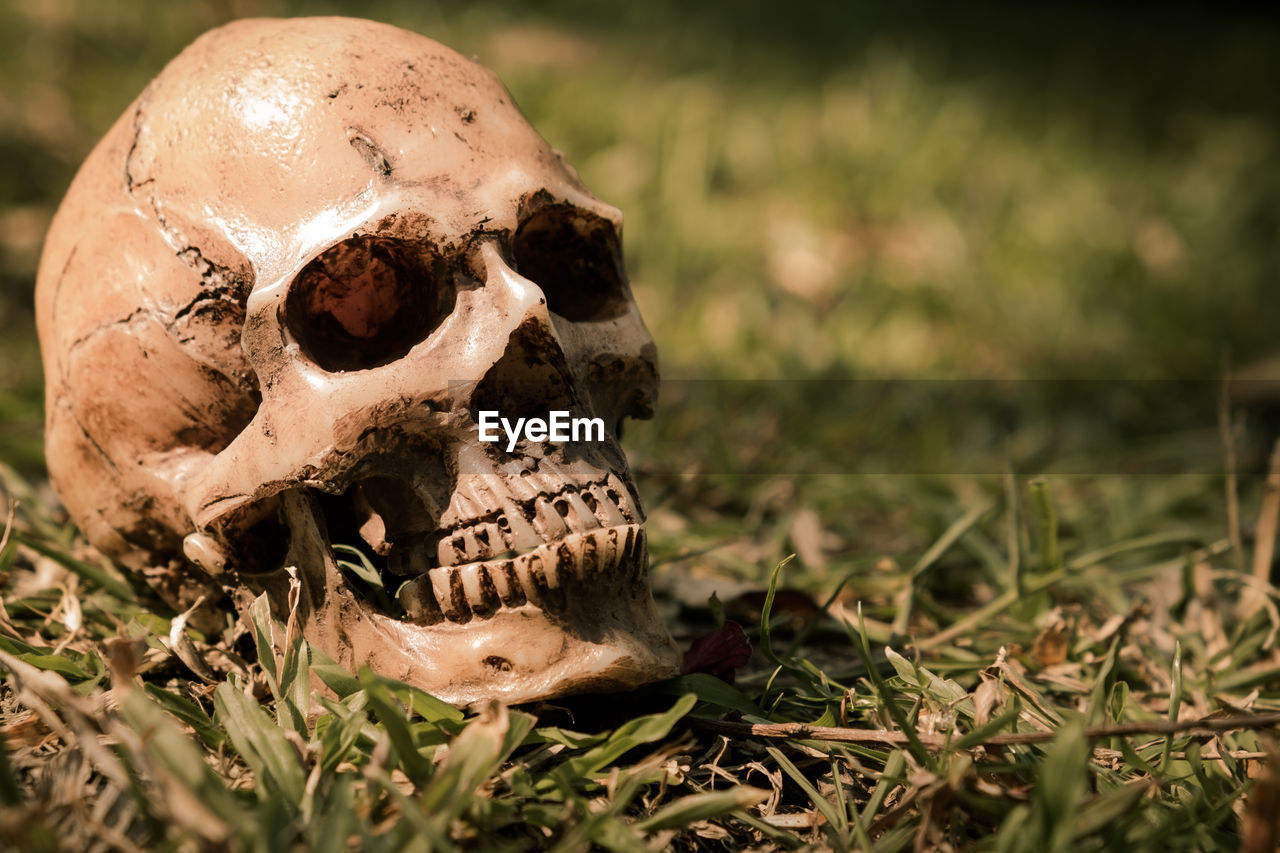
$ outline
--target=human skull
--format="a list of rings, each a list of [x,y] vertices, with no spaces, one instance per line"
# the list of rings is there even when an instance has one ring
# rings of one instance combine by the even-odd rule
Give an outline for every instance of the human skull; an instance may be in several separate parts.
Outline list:
[[[129,108],[83,165],[51,227],[38,278],[37,310],[47,382],[47,455],[52,481],[92,543],[147,579],[177,607],[226,591],[241,613],[263,591],[280,618],[288,614],[291,576],[301,583],[298,609],[308,641],[351,669],[365,664],[460,704],[488,698],[514,702],[634,686],[675,674],[677,655],[649,593],[642,512],[616,433],[624,416],[648,417],[656,394],[656,352],[626,283],[620,257],[620,212],[589,194],[572,168],[531,129],[495,75],[419,35],[364,20],[242,20],[205,34],[175,59]],[[560,410],[604,421],[603,441],[481,443],[477,423],[483,410],[514,420]],[[359,542],[373,557],[376,576],[358,576],[339,562]]]

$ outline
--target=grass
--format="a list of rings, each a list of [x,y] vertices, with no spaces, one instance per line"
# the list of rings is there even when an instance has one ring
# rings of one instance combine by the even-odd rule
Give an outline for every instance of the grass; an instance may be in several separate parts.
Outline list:
[[[649,511],[655,587],[669,625],[684,648],[730,621],[743,625],[755,652],[731,684],[699,672],[629,695],[457,712],[398,682],[338,669],[260,611],[240,635],[203,636],[83,544],[42,481],[39,365],[29,308],[41,234],[76,165],[139,89],[182,44],[230,15],[343,11],[337,3],[79,3],[0,7],[0,151],[0,455],[6,511],[0,585],[0,839],[18,849],[931,849],[1270,849],[1280,785],[1272,754],[1280,691],[1280,611],[1271,578],[1278,499],[1266,478],[1275,422],[1221,397],[1220,375],[1274,351],[1280,215],[1273,23],[1233,11],[1208,24],[1170,9],[1145,17],[1052,7],[1050,24],[1005,4],[962,16],[901,5],[786,10],[755,1],[692,11],[661,2],[621,10],[565,1],[520,11],[487,3],[417,6],[386,1],[364,12],[433,35],[496,68],[537,127],[576,164],[593,190],[626,211],[628,268],[668,377],[655,421],[628,425],[626,442]]]
[[[788,584],[790,565],[776,565],[749,634],[758,653],[733,685],[698,672],[640,691],[620,703],[600,696],[517,709],[489,706],[460,712],[407,685],[366,672],[349,674],[306,645],[295,624],[281,625],[255,605],[245,641],[200,636],[106,564],[73,556],[74,531],[31,501],[28,487],[10,471],[5,490],[20,499],[0,562],[6,575],[0,661],[8,673],[4,714],[3,837],[19,849],[57,849],[58,841],[147,849],[232,846],[241,849],[578,849],[829,848],[1104,849],[1214,849],[1274,820],[1247,792],[1275,785],[1266,731],[1277,725],[1277,595],[1271,588],[1250,615],[1239,592],[1257,581],[1234,568],[1227,537],[1208,538],[1192,529],[1089,549],[1062,535],[1045,482],[1009,483],[1007,493],[962,515],[905,571],[855,567],[821,604]],[[958,603],[948,589],[960,575],[977,601]],[[882,576],[884,591],[853,594],[873,572]],[[314,693],[312,674],[329,688]]]

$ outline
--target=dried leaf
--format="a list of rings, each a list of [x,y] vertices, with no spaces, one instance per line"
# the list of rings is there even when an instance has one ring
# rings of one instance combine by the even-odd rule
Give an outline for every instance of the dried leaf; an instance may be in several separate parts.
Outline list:
[[[173,619],[168,638],[169,648],[192,672],[208,684],[218,683],[222,680],[205,661],[186,631],[186,625],[189,618],[204,602],[204,596],[200,596],[191,608]]]
[[[80,629],[83,624],[83,613],[81,604],[77,594],[76,584],[73,577],[64,589],[61,603],[62,621],[69,635],[74,636]]]
[[[27,711],[26,713],[0,726],[0,735],[10,746],[25,747],[29,748],[37,746],[46,740],[52,732],[48,726],[35,711]]]
[[[683,670],[684,674],[707,673],[732,684],[735,679],[735,671],[749,662],[752,652],[751,644],[744,630],[737,622],[727,621],[721,628],[694,641],[683,657]]]
[[[973,692],[974,714],[974,721],[975,727],[980,727],[985,725],[990,721],[992,712],[1001,700],[1003,691],[998,681],[986,675]]]
[[[784,628],[795,630],[819,614],[821,609],[811,596],[804,592],[793,588],[778,588],[775,593],[771,610],[771,627],[776,631]],[[744,624],[757,624],[760,620],[760,615],[768,594],[764,591],[753,591],[738,596],[725,603],[725,611],[728,617]]]
[[[1070,639],[1070,633],[1066,622],[1058,617],[1041,631],[1033,642],[1031,652],[1033,658],[1041,668],[1052,666],[1061,663],[1066,660]]]
[[[1280,752],[1273,747],[1268,752],[1267,758],[1261,762],[1261,771],[1247,797],[1242,824],[1243,843],[1241,848],[1244,853],[1272,853],[1280,844],[1280,775],[1277,771],[1277,764],[1280,760]]]
[[[802,563],[813,570],[822,571],[827,567],[827,561],[823,546],[825,534],[819,515],[813,509],[806,507],[799,510],[792,519],[788,533],[790,541]]]
[[[141,638],[116,637],[106,640],[103,645],[107,664],[111,673],[112,685],[118,689],[128,687],[140,668],[147,649],[146,641]]]

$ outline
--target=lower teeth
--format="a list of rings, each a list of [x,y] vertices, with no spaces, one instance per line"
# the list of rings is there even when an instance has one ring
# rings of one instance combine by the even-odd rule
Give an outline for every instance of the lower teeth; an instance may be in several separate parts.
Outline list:
[[[563,608],[567,588],[596,583],[607,578],[612,584],[623,585],[639,579],[644,567],[644,532],[638,524],[628,524],[573,534],[559,541],[542,545],[523,555],[455,566],[434,568],[400,586],[397,597],[410,621],[427,624],[447,620],[461,623],[490,616],[501,607],[517,608],[528,602],[545,609]]]

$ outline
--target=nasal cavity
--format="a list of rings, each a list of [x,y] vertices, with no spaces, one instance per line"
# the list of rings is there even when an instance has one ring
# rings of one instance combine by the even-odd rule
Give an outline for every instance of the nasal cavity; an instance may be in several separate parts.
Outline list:
[[[331,372],[366,369],[396,361],[433,332],[454,308],[455,293],[441,257],[428,246],[372,236],[356,236],[331,247],[308,263],[290,285],[286,301],[285,322],[305,353],[320,367]]]
[[[576,401],[574,382],[558,340],[543,322],[535,318],[528,318],[511,334],[505,352],[477,385],[471,400],[472,418],[478,421],[480,411],[495,411],[505,418],[545,417],[552,410],[574,410]]]

